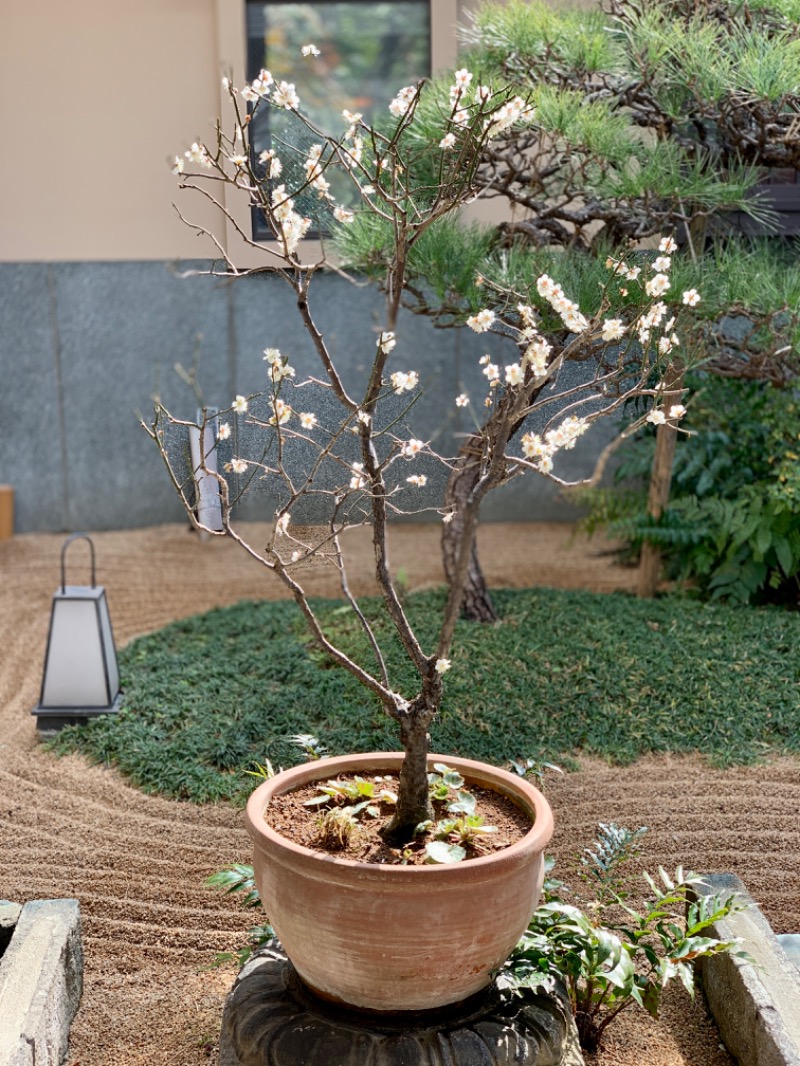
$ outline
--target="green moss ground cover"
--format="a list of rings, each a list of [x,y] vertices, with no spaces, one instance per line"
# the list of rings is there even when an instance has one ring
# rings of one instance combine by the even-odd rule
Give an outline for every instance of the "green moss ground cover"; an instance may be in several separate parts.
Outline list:
[[[445,677],[445,708],[432,733],[434,750],[500,763],[525,756],[558,761],[580,751],[626,763],[646,752],[703,752],[718,764],[752,761],[768,752],[800,750],[800,616],[775,609],[732,608],[675,598],[641,601],[628,596],[540,589],[494,593],[503,620],[493,628],[460,623],[450,672]],[[64,731],[53,745],[57,752],[80,751],[93,760],[113,764],[142,789],[197,801],[243,800],[253,783],[242,771],[267,758],[284,767],[304,758],[288,738],[297,733],[315,733],[332,753],[399,748],[393,728],[376,701],[311,645],[299,612],[287,602],[243,603],[180,622],[131,643],[119,655],[125,706],[120,714]],[[367,665],[370,650],[348,609],[333,601],[318,603],[327,632]],[[409,596],[406,608],[425,646],[431,647],[444,592],[436,591]],[[410,692],[412,680],[397,646],[389,646],[388,660],[397,689]],[[376,600],[364,605],[379,630],[386,630],[384,613]]]

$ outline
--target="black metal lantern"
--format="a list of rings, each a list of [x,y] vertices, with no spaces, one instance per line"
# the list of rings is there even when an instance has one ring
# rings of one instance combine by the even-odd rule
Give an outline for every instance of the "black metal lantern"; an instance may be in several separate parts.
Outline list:
[[[66,725],[85,723],[90,717],[118,712],[120,701],[118,663],[104,587],[96,586],[94,544],[85,533],[76,533],[67,538],[61,551],[61,588],[54,593],[40,699],[33,711],[40,734],[56,732]],[[91,555],[91,587],[66,585],[66,555],[68,547],[77,539],[84,539],[89,543]]]

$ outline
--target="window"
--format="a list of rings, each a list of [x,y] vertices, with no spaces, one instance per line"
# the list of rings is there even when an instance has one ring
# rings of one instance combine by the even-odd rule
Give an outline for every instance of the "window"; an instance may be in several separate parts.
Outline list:
[[[344,132],[343,110],[361,113],[367,121],[386,107],[399,89],[431,73],[431,0],[315,0],[305,3],[247,0],[247,79],[254,80],[262,68],[269,69],[276,80],[294,83],[304,113],[328,133]],[[303,162],[315,138],[291,112],[269,108],[258,108],[250,134],[255,156],[272,146],[284,162],[286,182],[301,184]],[[311,191],[298,197],[298,209],[313,220],[317,233],[325,230],[328,205]],[[344,174],[331,175],[331,190],[338,203],[352,201],[354,190]],[[258,212],[254,212],[253,235],[259,241],[269,237],[267,226]],[[303,57],[301,50],[306,44],[314,44],[321,54],[314,58]]]

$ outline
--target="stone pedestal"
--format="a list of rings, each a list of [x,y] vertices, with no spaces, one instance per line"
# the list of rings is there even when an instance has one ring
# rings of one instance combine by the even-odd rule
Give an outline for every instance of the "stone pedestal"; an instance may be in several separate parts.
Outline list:
[[[224,1007],[219,1066],[579,1066],[583,1063],[565,992],[548,995],[525,991],[521,997],[501,996],[495,987],[446,1010],[393,1015],[359,1012],[319,999],[304,986],[276,940],[257,951],[239,975]]]

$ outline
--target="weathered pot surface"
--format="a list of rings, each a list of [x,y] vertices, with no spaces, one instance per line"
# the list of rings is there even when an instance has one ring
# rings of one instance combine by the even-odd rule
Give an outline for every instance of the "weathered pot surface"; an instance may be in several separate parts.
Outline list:
[[[509,797],[532,818],[532,827],[523,839],[496,853],[456,864],[414,866],[370,864],[337,857],[299,845],[275,832],[265,819],[272,797],[339,774],[373,772],[398,774],[404,756],[399,752],[363,754],[319,760],[284,771],[257,788],[248,800],[245,823],[254,842],[254,878],[272,926],[302,979],[316,994],[364,1010],[387,1012],[431,1010],[461,1001],[486,987],[525,929],[539,899],[544,875],[544,850],[553,832],[552,813],[545,797],[526,780],[483,763],[441,755],[429,755],[429,764],[444,762],[460,772],[470,785],[489,788]]]

